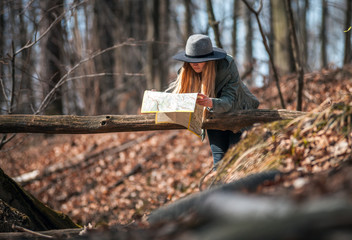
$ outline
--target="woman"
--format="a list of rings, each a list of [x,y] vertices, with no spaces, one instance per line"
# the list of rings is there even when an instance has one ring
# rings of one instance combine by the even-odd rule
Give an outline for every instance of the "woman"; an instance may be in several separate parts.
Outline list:
[[[258,107],[259,102],[256,98],[241,81],[239,75],[234,59],[223,50],[212,46],[212,42],[208,36],[199,34],[189,36],[186,45],[185,50],[173,56],[174,59],[185,62],[178,73],[176,81],[172,83],[169,89],[173,89],[173,93],[187,93],[198,92],[197,104],[204,106],[208,112],[217,113],[227,113],[236,110],[253,109]],[[240,139],[242,131],[235,133],[231,131],[211,130],[207,130],[208,137],[213,157],[214,168],[222,158],[230,146],[237,143]]]

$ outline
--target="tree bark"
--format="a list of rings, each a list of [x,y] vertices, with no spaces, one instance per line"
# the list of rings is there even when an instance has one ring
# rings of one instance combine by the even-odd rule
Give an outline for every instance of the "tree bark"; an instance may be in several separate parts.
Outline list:
[[[5,45],[5,18],[4,14],[0,14],[0,56],[2,56],[4,55]],[[6,97],[4,94],[4,86],[1,86],[0,89],[0,106],[4,106],[3,105],[6,101]],[[4,68],[5,64],[0,64],[0,78],[3,79],[4,79]],[[4,7],[5,3],[4,1],[0,1],[0,12],[3,13],[4,11],[5,5]]]
[[[64,134],[86,134],[97,133],[118,132],[141,131],[185,129],[182,125],[165,123],[161,124],[155,124],[155,114],[137,115],[112,115],[90,116],[54,115],[0,115],[0,133],[41,133]],[[226,115],[217,115],[205,120],[202,127],[206,129],[232,130],[237,131],[244,127],[248,127],[255,123],[263,123],[281,120],[293,119],[306,113],[302,112],[283,110],[273,110],[257,109],[255,110],[245,110],[239,111]]]
[[[253,32],[252,21],[250,11],[247,7],[245,10],[245,17],[244,15],[245,21],[246,31],[245,56],[245,64],[250,68],[253,64],[253,40],[254,40],[253,36]],[[246,80],[247,85],[249,86],[253,86],[254,82],[253,76],[249,74]]]
[[[280,63],[279,66],[279,70],[280,74],[284,74],[292,72],[294,70],[292,66],[293,66],[291,62],[291,57],[289,45],[289,38],[287,18],[285,10],[285,2],[281,0],[271,0],[272,12],[272,21],[274,40],[274,53],[273,57],[274,57],[276,63]]]
[[[348,64],[352,62],[352,57],[351,50],[352,52],[351,45],[351,30],[350,30],[345,33],[345,41],[344,58],[343,62],[344,64]],[[352,13],[351,15],[352,9],[352,4],[351,0],[346,0],[346,4],[345,19],[345,29],[348,30],[352,23]]]
[[[232,36],[232,55],[235,56],[236,56],[237,52],[237,35],[238,37],[237,32],[237,21],[239,17],[240,11],[240,1],[238,0],[234,0],[233,7],[233,19]]]
[[[96,0],[97,1],[92,1],[93,19],[91,42],[94,48],[94,51],[108,48],[114,45],[116,40],[115,37],[120,28],[119,21],[120,23],[119,16],[117,1],[107,0],[100,1]],[[112,110],[119,111],[116,101],[113,94],[108,94],[111,90],[116,88],[114,76],[110,75],[105,77],[98,82],[98,88],[96,93],[99,97],[98,102],[96,106],[96,110],[99,114],[103,114]],[[114,51],[111,51],[99,56],[94,59],[95,71],[99,73],[114,73],[115,60]],[[109,105],[104,103],[109,102]]]
[[[256,19],[263,41],[264,46],[269,56],[271,66],[275,80],[277,89],[281,104],[282,108],[286,109],[285,108],[285,104],[283,96],[281,92],[280,85],[279,75],[276,67],[273,55],[269,48],[264,32],[262,26],[259,16],[260,13],[262,9],[263,5],[262,1],[260,1],[260,6],[258,10],[254,10],[254,8],[250,6],[250,5],[246,0],[242,0],[243,2],[248,8],[251,12],[255,14]]]
[[[207,5],[207,9],[208,19],[209,25],[213,28],[215,40],[216,42],[216,46],[220,48],[224,48],[223,47],[220,40],[219,22],[217,20],[216,22],[215,15],[213,10],[213,6],[211,0],[208,0],[206,1]]]
[[[302,106],[304,79],[304,73],[299,46],[296,33],[294,17],[293,18],[293,13],[291,5],[291,0],[286,0],[287,16],[288,14],[289,24],[289,32],[291,43],[291,45],[295,62],[296,70],[298,76],[297,91],[297,104],[296,108],[299,112],[300,111],[302,110]]]
[[[185,14],[185,18],[184,35],[185,35],[184,40],[186,42],[189,36],[192,35],[193,31],[192,24],[192,13],[191,9],[192,1],[190,0],[184,0]]]
[[[55,86],[62,76],[64,70],[62,66],[64,62],[63,60],[64,56],[64,37],[65,31],[60,22],[58,22],[47,34],[40,43],[41,45],[41,78],[48,84],[44,92],[49,93]],[[56,0],[54,1],[41,1],[40,3],[42,14],[43,19],[42,32],[46,31],[52,23],[56,21],[57,17],[63,13],[64,9],[64,0]],[[46,110],[45,110],[47,114],[63,114],[62,91],[60,87],[51,99],[51,103]]]
[[[151,0],[147,2],[146,14],[147,30],[147,37],[148,41],[147,48],[147,64],[146,69],[147,85],[147,89],[156,89],[161,90],[161,83],[162,79],[158,73],[158,65],[160,64],[159,59],[159,51],[157,43],[160,39],[159,24],[159,20],[160,16],[159,11],[159,0]]]
[[[327,0],[322,0],[322,12],[321,16],[322,20],[320,33],[321,43],[321,63],[323,68],[327,66],[328,62],[327,57],[327,25],[328,11]]]
[[[309,40],[307,27],[307,16],[309,9],[309,0],[304,0],[304,6],[300,8],[300,17],[301,21],[299,21],[301,31],[302,47],[302,64],[305,71],[306,71],[309,69],[307,65],[308,63],[308,40]]]

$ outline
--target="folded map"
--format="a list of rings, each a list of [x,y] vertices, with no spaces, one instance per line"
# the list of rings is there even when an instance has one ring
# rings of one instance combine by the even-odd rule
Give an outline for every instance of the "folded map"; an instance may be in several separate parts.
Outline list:
[[[201,135],[201,127],[202,123],[203,107],[197,104],[196,103],[198,93],[187,93],[179,94],[162,92],[152,91],[146,90],[144,94],[142,104],[141,113],[156,113],[155,123],[172,123],[181,125],[185,127],[190,131],[194,133],[199,136]]]

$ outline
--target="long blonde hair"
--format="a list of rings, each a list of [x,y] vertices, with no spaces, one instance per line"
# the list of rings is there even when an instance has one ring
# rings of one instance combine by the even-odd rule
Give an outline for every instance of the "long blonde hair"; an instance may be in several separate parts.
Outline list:
[[[201,73],[196,73],[188,62],[184,63],[176,80],[170,86],[166,91],[171,91],[171,89],[173,93],[202,93],[207,96],[211,98],[215,97],[215,80],[216,74],[215,61],[209,61],[205,63],[205,64]],[[207,117],[207,112],[204,108],[203,116],[203,120]]]
[[[215,80],[216,74],[215,65],[215,61],[209,61],[205,63],[205,64],[201,73],[200,74],[196,73],[188,62],[185,62],[182,67],[180,73],[177,78],[175,82],[169,87],[173,89],[172,93],[196,93],[194,92],[202,93],[210,97],[215,97]]]

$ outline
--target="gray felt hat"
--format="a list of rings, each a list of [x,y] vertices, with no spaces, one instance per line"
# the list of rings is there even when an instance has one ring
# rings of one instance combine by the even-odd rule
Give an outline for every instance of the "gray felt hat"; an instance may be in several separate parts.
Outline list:
[[[173,56],[173,59],[186,62],[194,63],[203,62],[222,59],[226,57],[226,53],[227,52],[222,49],[215,47],[212,46],[212,43],[209,37],[205,35],[199,34],[194,34],[189,37],[186,44],[185,51],[180,52]]]

